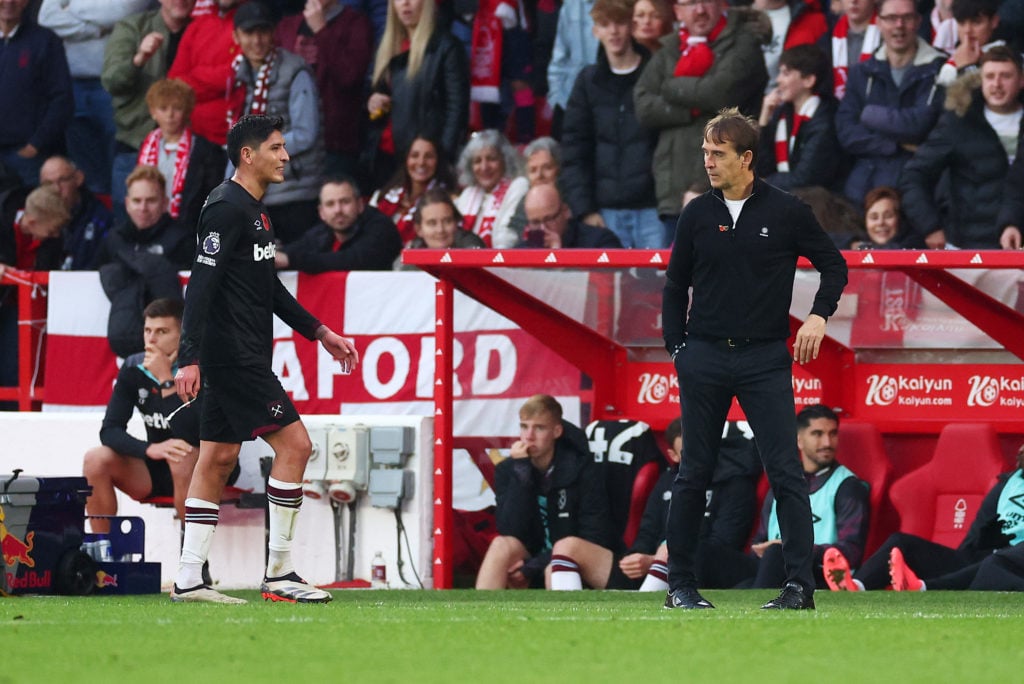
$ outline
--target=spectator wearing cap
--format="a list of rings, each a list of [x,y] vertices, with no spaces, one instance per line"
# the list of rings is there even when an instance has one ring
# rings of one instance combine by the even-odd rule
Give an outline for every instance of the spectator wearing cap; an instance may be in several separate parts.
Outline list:
[[[277,237],[286,244],[296,239],[317,222],[317,196],[322,178],[325,157],[319,98],[312,73],[307,63],[298,55],[274,46],[275,21],[268,7],[261,2],[252,1],[240,7],[234,17],[234,39],[241,51],[233,61],[233,88],[228,96],[230,121],[235,121],[245,115],[264,115],[281,117],[284,122],[282,133],[290,159],[285,166],[283,183],[271,184],[261,201],[267,206]]]

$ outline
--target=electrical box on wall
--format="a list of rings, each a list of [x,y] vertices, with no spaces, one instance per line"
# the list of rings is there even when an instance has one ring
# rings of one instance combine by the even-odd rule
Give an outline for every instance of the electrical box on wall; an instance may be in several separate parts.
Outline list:
[[[390,466],[403,467],[407,459],[414,452],[415,436],[415,430],[409,427],[388,426],[384,427],[371,427],[370,432],[370,450],[372,454],[372,458],[374,466]]]
[[[394,509],[398,508],[406,497],[411,498],[414,491],[414,472],[395,469],[375,469],[370,472],[369,490],[371,505],[375,507]]]
[[[350,481],[356,489],[365,490],[368,482],[369,456],[369,429],[364,426],[345,426],[327,425],[309,430],[313,448],[303,476],[304,481]]]
[[[350,481],[358,489],[365,489],[368,480],[367,476],[369,459],[369,430],[363,426],[329,428],[326,432],[326,480]]]

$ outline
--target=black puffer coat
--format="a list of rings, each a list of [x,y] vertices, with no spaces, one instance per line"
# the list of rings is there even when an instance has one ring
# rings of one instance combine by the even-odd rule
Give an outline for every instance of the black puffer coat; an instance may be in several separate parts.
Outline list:
[[[949,87],[944,112],[937,125],[903,168],[900,181],[904,210],[910,221],[913,232],[921,238],[937,230],[943,229],[947,241],[961,248],[982,249],[999,249],[1000,228],[997,220],[1003,198],[1004,184],[1009,168],[1008,157],[996,133],[985,119],[983,99],[979,88],[980,78],[976,73],[962,77]],[[950,175],[949,216],[943,218],[937,208],[935,189],[942,174],[947,169]],[[1017,138],[1024,134],[1024,124]]]
[[[643,60],[631,74],[620,76],[612,73],[604,48],[599,49],[597,63],[583,68],[576,80],[564,115],[562,144],[563,164],[561,178],[565,199],[576,217],[581,218],[602,208],[626,209],[653,208],[657,203],[653,172],[653,156],[657,141],[657,132],[640,125],[634,110],[633,89],[650,57],[646,49],[634,43]]]

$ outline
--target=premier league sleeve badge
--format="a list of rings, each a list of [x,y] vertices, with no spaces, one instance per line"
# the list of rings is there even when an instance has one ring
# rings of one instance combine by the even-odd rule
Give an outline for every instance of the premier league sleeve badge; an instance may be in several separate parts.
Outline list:
[[[220,252],[221,244],[220,236],[218,232],[210,232],[205,238],[202,246],[204,253],[213,256]]]

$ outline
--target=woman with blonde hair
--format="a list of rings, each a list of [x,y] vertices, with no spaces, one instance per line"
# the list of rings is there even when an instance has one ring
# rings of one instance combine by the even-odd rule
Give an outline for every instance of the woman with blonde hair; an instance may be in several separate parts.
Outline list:
[[[370,145],[368,163],[373,187],[381,187],[394,172],[395,160],[404,158],[415,137],[424,136],[438,141],[446,158],[454,160],[468,124],[469,69],[464,48],[450,33],[436,23],[437,4],[431,0],[389,0],[385,29],[376,55],[372,78],[372,93],[366,105],[374,127],[369,137]]]

